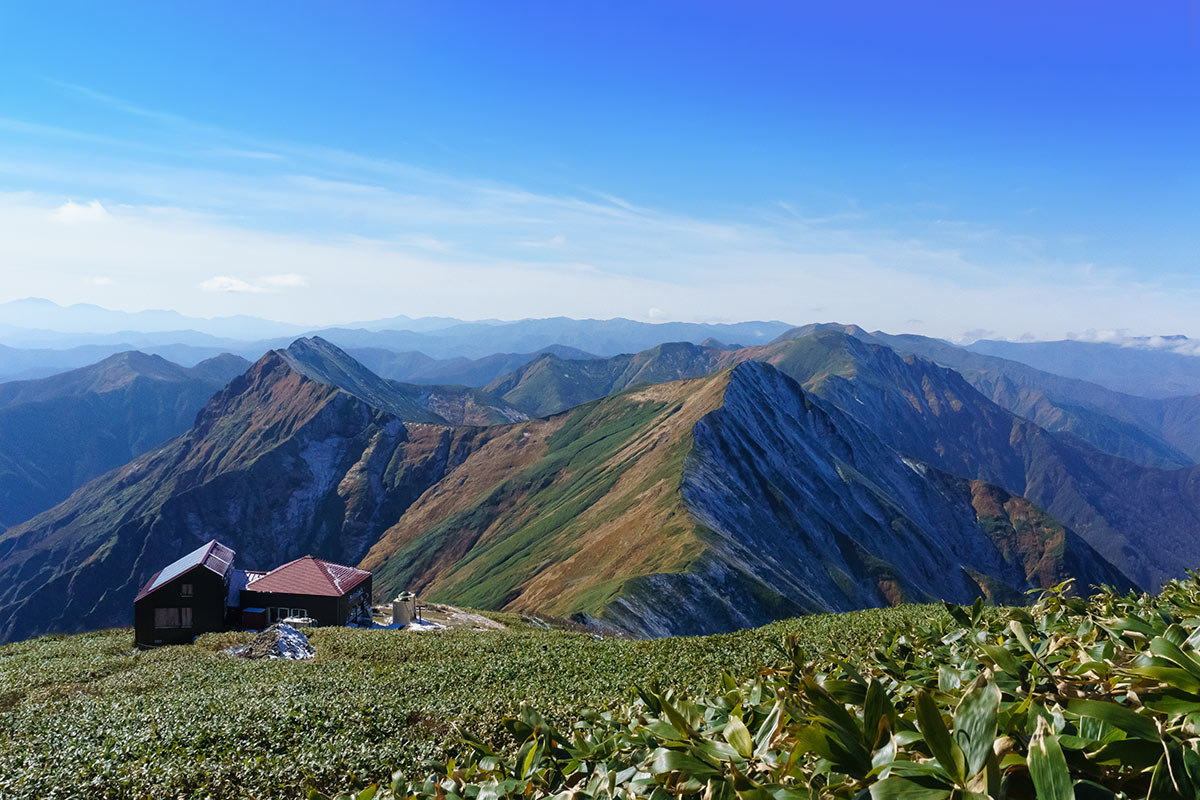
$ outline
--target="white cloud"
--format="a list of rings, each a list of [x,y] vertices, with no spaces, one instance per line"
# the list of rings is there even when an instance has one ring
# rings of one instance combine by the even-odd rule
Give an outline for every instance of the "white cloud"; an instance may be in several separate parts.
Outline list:
[[[85,282],[90,285],[100,287],[111,286],[115,284],[115,282],[113,278],[109,276],[89,276],[84,278]]]
[[[1087,342],[1110,344],[1132,349],[1161,350],[1183,355],[1196,356],[1200,355],[1200,340],[1184,338],[1179,335],[1157,335],[1143,336],[1133,335],[1129,329],[1106,330],[1088,329],[1083,331],[1067,332],[1066,338]]]
[[[897,233],[848,200],[852,212],[817,213],[780,201],[715,220],[651,208],[597,191],[570,196],[463,178],[335,150],[258,140],[108,97],[83,87],[65,87],[69,94],[99,103],[141,128],[123,143],[0,118],[0,127],[38,144],[53,139],[55,157],[32,160],[13,150],[0,157],[5,184],[41,190],[0,196],[0,300],[37,294],[67,303],[95,299],[89,276],[111,278],[124,308],[171,308],[198,316],[246,313],[309,324],[388,316],[436,314],[476,318],[546,316],[620,316],[683,319],[777,318],[803,324],[812,317],[943,336],[974,329],[1051,338],[1073,328],[1105,327],[1200,334],[1198,283],[1188,276],[1163,286],[1138,285],[1120,272],[1050,258],[1038,241],[986,226],[956,221],[934,224],[932,215],[948,219],[954,209],[930,209],[922,237]],[[77,202],[66,195],[107,199]]]
[[[257,284],[267,289],[271,289],[304,288],[308,286],[308,279],[304,276],[292,273],[265,276]]]
[[[308,281],[304,276],[292,273],[266,276],[253,282],[230,276],[214,276],[201,282],[200,287],[203,291],[223,293],[247,293],[251,294],[275,292],[285,289],[308,287]]]
[[[267,291],[266,289],[238,278],[227,276],[215,276],[200,282],[200,288],[205,291],[210,292],[245,293],[258,293]]]
[[[1010,335],[1027,330],[1041,338],[1055,338],[1098,319],[1135,330],[1151,319],[1159,331],[1194,333],[1197,291],[1136,290],[1110,277],[1080,285],[1066,272],[996,285],[965,285],[936,270],[910,268],[901,243],[884,254],[870,237],[857,251],[837,233],[814,237],[817,243],[845,245],[822,253],[806,247],[800,234],[739,225],[737,247],[725,247],[701,234],[676,237],[665,232],[656,213],[595,212],[576,206],[572,241],[587,237],[590,262],[522,259],[519,253],[484,249],[493,212],[516,226],[525,212],[555,207],[554,200],[519,199],[534,206],[490,209],[485,223],[444,232],[459,237],[455,249],[443,252],[415,248],[394,238],[258,231],[237,220],[178,207],[115,205],[104,225],[75,225],[67,236],[51,213],[66,202],[61,197],[0,193],[0,300],[41,295],[63,303],[95,301],[95,288],[84,283],[87,276],[111,276],[121,295],[105,299],[128,310],[168,307],[196,317],[243,313],[305,324],[323,324],[404,314],[492,318],[553,316],[646,318],[670,308],[670,319],[780,319],[800,324],[811,320],[816,307],[822,321],[854,322],[868,328],[946,336],[980,327]],[[922,249],[949,265],[960,257]],[[264,272],[261,265],[287,265],[289,270]]]
[[[58,222],[70,224],[96,222],[108,219],[110,215],[106,208],[97,200],[93,200],[85,204],[81,204],[69,200],[51,211],[51,217]]]

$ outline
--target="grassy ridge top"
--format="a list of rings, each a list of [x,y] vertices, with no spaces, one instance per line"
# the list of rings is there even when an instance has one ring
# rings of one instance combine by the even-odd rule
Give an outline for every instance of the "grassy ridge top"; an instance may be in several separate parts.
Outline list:
[[[640,641],[609,639],[524,626],[515,616],[495,615],[511,627],[501,632],[452,631],[428,635],[349,629],[322,629],[312,632],[317,655],[311,663],[236,660],[219,652],[245,634],[207,635],[195,645],[134,653],[131,630],[119,629],[67,637],[52,636],[0,647],[0,797],[160,797],[164,796],[301,797],[312,787],[327,791],[389,779],[394,769],[418,774],[423,763],[453,750],[453,725],[491,739],[499,736],[501,721],[526,700],[562,722],[574,718],[580,709],[624,702],[633,687],[653,684],[686,692],[712,691],[719,686],[723,669],[742,678],[783,660],[782,639],[794,632],[816,658],[890,638],[894,631],[912,628],[940,611],[920,605],[836,615],[816,615],[726,635]]]

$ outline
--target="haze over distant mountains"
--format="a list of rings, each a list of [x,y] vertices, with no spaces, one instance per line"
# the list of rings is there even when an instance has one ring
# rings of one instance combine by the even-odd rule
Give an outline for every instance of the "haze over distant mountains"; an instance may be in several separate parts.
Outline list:
[[[920,336],[867,331],[855,325],[758,322],[718,325],[565,319],[474,322],[395,318],[298,337],[226,342],[203,330],[187,345],[174,330],[144,333],[187,359],[186,366],[136,350],[104,355],[125,334],[72,332],[74,347],[2,350],[0,362],[57,371],[69,358],[92,358],[86,366],[35,380],[0,383],[0,529],[0,640],[124,623],[132,593],[151,571],[211,537],[233,545],[252,567],[310,553],[373,570],[381,594],[412,588],[437,601],[570,617],[599,629],[646,636],[726,630],[803,612],[932,599],[1016,601],[1024,591],[1064,580],[1150,588],[1200,561],[1200,393],[1158,397],[1168,386],[1188,387],[1196,360],[1177,338],[1173,350],[1111,343],[978,343],[967,348]],[[124,326],[131,315],[76,307],[48,311],[54,318]],[[10,321],[26,322],[37,301],[2,306]],[[148,327],[179,322],[169,314],[136,318]],[[218,324],[245,331],[258,323],[240,319]],[[1105,385],[1078,376],[1103,373]]]
[[[187,369],[160,358],[133,351],[111,356],[96,364],[44,379],[0,384],[0,526],[15,524],[61,501],[82,484],[187,430],[209,397],[250,365],[248,361],[232,355],[218,356]]]
[[[765,343],[792,326],[782,322],[696,323],[647,323],[624,319],[578,320],[563,317],[509,321],[490,320],[470,322],[447,318],[412,319],[402,316],[338,326],[307,328],[248,317],[192,318],[168,311],[117,312],[86,304],[63,307],[46,300],[32,298],[0,304],[0,380],[40,377],[93,363],[103,357],[132,349],[162,356],[186,367],[226,352],[253,360],[267,350],[284,347],[300,335],[318,335],[346,350],[369,349],[416,354],[437,359],[481,359],[500,354],[531,354],[549,348],[569,348],[586,354],[611,355],[642,350],[666,341],[701,342],[709,338],[744,344]],[[440,383],[445,378],[435,370],[419,383]],[[407,374],[395,374],[397,378],[411,379]]]

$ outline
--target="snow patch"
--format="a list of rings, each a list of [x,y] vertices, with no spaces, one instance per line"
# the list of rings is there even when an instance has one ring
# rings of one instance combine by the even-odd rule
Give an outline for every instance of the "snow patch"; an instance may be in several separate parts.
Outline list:
[[[434,622],[423,620],[411,620],[409,624],[403,627],[402,630],[416,632],[432,632],[440,630],[445,630],[446,626]]]
[[[272,625],[257,635],[249,644],[227,649],[225,653],[238,657],[250,659],[258,659],[262,658],[296,660],[312,658],[315,652],[304,633],[283,621]]]

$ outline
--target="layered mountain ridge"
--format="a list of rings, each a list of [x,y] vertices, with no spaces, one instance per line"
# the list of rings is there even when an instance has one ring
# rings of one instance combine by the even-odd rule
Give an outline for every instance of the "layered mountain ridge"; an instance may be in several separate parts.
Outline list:
[[[1080,382],[1056,384],[1020,364],[1014,373],[1045,396],[1055,395],[1057,412],[1072,411],[1074,422],[1054,434],[1021,415],[1019,401],[1010,410],[985,397],[963,374],[912,354],[917,345],[933,353],[941,352],[920,337],[906,337],[894,350],[882,336],[851,325],[819,324],[791,330],[770,344],[731,351],[694,350],[692,359],[678,359],[685,350],[676,347],[670,370],[676,377],[705,374],[710,368],[751,361],[770,363],[811,392],[872,430],[890,447],[953,474],[994,484],[1016,495],[1025,496],[1074,529],[1140,585],[1149,588],[1181,573],[1180,564],[1200,564],[1200,507],[1195,466],[1176,467],[1177,462],[1191,463],[1186,453],[1114,417],[1104,416],[1106,431],[1125,429],[1113,444],[1162,457],[1168,468],[1140,464],[1098,449],[1078,432],[1077,423],[1088,415],[1103,416],[1102,407],[1073,406],[1068,398],[1096,392],[1110,404],[1121,404],[1108,390]],[[490,387],[519,406],[525,393],[541,400],[543,414],[559,410],[559,406],[590,399],[605,387],[620,391],[628,363],[639,362],[641,375],[655,374],[654,349],[636,357],[560,362],[545,357]],[[573,374],[599,375],[611,381],[603,386],[570,380]],[[1003,363],[979,383],[1009,380]],[[577,394],[565,399],[558,385],[574,388]],[[1172,497],[1167,505],[1150,498]],[[1173,419],[1189,419],[1181,409]]]
[[[865,428],[804,392],[798,384],[768,365],[750,362],[708,377],[635,389],[511,430],[466,458],[445,485],[432,488],[379,541],[362,563],[386,590],[411,587],[436,600],[520,611],[540,610],[599,622],[645,636],[726,630],[798,613],[944,598],[965,601],[981,595],[1010,602],[1026,589],[1073,575],[1084,584],[1130,585],[1127,579],[1080,539],[1028,504],[994,487],[962,480],[898,455]]]
[[[1200,459],[1200,396],[1182,396],[1159,399],[1123,393],[1087,381],[1046,372],[1019,362],[977,352],[934,339],[911,335],[893,336],[877,332],[855,334],[861,338],[886,345],[903,354],[914,354],[957,371],[977,389],[1003,407],[1051,431],[1076,436],[1098,450],[1149,466],[1168,468],[1192,466]]]
[[[852,413],[805,390],[782,369],[825,364],[808,377],[818,386],[868,380],[841,359],[772,349],[778,365],[744,363],[702,378],[639,386],[544,419],[481,427],[447,424],[405,386],[379,378],[327,341],[300,340],[286,351],[271,351],[211,399],[188,433],[89,484],[60,505],[0,536],[0,640],[125,622],[131,595],[151,571],[208,538],[222,539],[253,569],[307,553],[375,569],[380,594],[411,586],[432,597],[485,607],[555,612],[642,635],[723,630],[808,610],[853,608],[903,600],[1005,598],[1070,574],[1084,583],[1130,583],[1086,542],[1010,491],[953,476],[907,456]],[[667,347],[651,359],[630,359],[620,373],[629,382],[689,369],[685,350]],[[750,362],[767,350],[698,348],[702,358]],[[895,381],[915,381],[914,364],[897,358]],[[843,336],[842,347],[871,347]],[[665,356],[665,372],[651,368]]]
[[[463,386],[437,386],[404,384],[380,377],[338,347],[319,337],[297,339],[285,350],[275,351],[296,371],[317,382],[337,387],[375,408],[392,414],[405,421],[444,424],[484,425],[516,421],[527,417],[524,413],[487,391]]]

